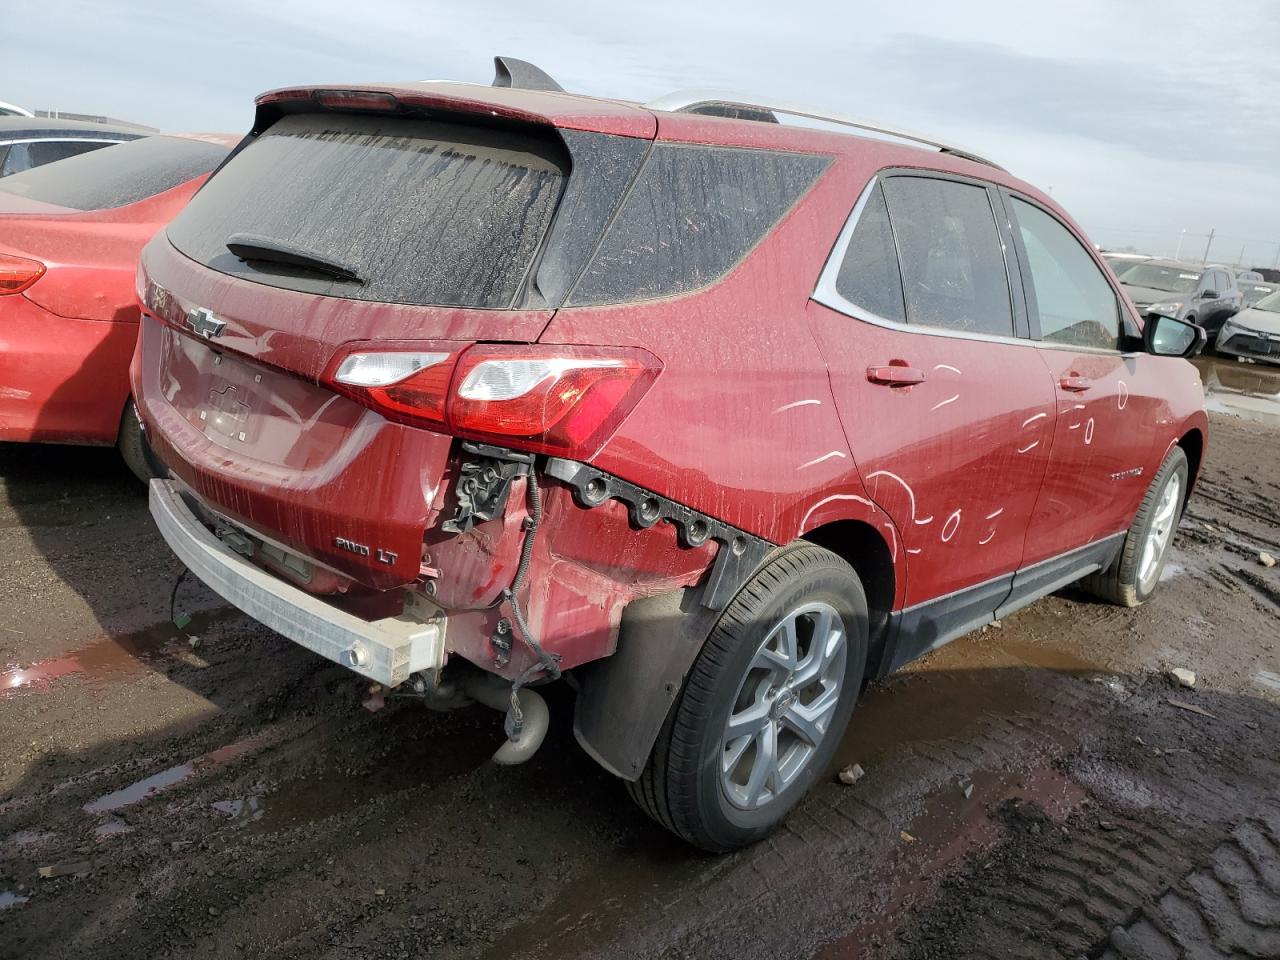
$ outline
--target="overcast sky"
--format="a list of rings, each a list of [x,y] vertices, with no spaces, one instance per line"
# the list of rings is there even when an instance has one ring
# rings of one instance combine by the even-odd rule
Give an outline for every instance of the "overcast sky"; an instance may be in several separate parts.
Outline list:
[[[11,33],[0,61],[0,98],[27,106],[106,114],[171,129],[241,132],[252,120],[252,98],[263,90],[297,83],[445,78],[489,82],[495,52],[532,60],[573,91],[644,100],[681,87],[711,86],[785,98],[955,139],[1053,194],[1101,244],[1172,254],[1184,229],[1183,254],[1202,255],[1209,228],[1218,230],[1211,258],[1255,264],[1270,266],[1280,250],[1280,0],[1159,0],[1080,0],[1052,4],[1039,0],[857,2],[647,0],[637,3],[481,0],[274,0],[252,5],[226,0],[45,0],[22,5],[21,34]]]

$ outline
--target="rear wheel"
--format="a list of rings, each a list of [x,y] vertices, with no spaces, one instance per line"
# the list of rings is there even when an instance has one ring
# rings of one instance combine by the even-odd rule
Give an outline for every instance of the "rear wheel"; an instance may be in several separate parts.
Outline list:
[[[117,447],[124,461],[134,475],[145,484],[165,476],[166,472],[152,451],[143,431],[138,413],[131,398],[127,403],[121,421],[117,442]]]
[[[1167,560],[1174,533],[1180,519],[1187,492],[1189,471],[1186,455],[1180,447],[1174,447],[1153,479],[1126,536],[1120,554],[1110,567],[1084,579],[1080,585],[1100,598],[1124,606],[1134,607],[1146,601],[1154,593]]]
[[[867,642],[867,608],[862,586],[850,566],[828,550],[805,544],[790,547],[776,555],[747,584],[723,614],[694,663],[639,780],[629,786],[633,797],[653,818],[694,845],[719,853],[763,838],[779,824],[826,768],[846,726],[863,681]]]

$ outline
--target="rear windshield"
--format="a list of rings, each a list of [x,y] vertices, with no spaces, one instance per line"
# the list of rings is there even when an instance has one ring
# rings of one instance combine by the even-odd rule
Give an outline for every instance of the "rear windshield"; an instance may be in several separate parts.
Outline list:
[[[110,209],[141,201],[208,172],[225,158],[229,148],[213,143],[185,138],[154,136],[114,145],[57,161],[0,179],[0,191],[79,211]]]
[[[455,124],[374,116],[303,114],[283,117],[218,172],[168,228],[169,239],[180,251],[213,269],[269,285],[355,299],[430,305],[502,309],[514,306],[551,221],[565,181],[568,162],[559,143],[527,133]],[[336,280],[319,272],[256,259],[240,260],[227,249],[227,240],[239,234],[265,238],[322,261],[340,263],[360,280]]]

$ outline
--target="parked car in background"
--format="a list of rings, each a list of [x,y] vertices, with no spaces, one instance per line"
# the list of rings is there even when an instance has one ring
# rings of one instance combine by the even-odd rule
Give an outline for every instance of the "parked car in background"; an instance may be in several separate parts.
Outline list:
[[[1280,289],[1280,283],[1263,280],[1259,274],[1256,279],[1246,278],[1242,275],[1237,277],[1237,282],[1242,294],[1242,307],[1249,307]]]
[[[1252,270],[1236,270],[1235,274],[1237,281],[1248,280],[1264,280],[1262,274]]]
[[[1101,255],[1104,260],[1112,269],[1118,278],[1126,271],[1133,266],[1153,258],[1143,254],[1117,253],[1103,251]]]
[[[1164,259],[1152,259],[1128,269],[1120,280],[1141,315],[1155,313],[1197,324],[1214,336],[1224,320],[1238,311],[1243,303],[1243,297],[1230,268],[1215,265],[1205,266]]]
[[[117,126],[58,119],[11,117],[0,117],[0,179],[41,165],[147,136],[147,131],[123,125]]]
[[[1202,329],[1162,316],[1143,324],[1086,238],[1050,197],[973,153],[930,140],[930,149],[773,122],[787,107],[676,95],[645,106],[565,94],[540,72],[521,90],[501,62],[497,88],[448,83],[294,88],[260,96],[252,137],[143,253],[139,276],[145,312],[132,381],[149,437],[171,477],[151,482],[152,515],[177,556],[213,590],[278,632],[381,685],[440,707],[475,699],[503,710],[509,739],[494,759],[526,760],[546,732],[546,705],[530,686],[574,671],[576,738],[656,820],[698,846],[721,851],[761,838],[779,822],[829,764],[864,682],[1082,577],[1098,596],[1133,606],[1153,595],[1208,431],[1198,375],[1184,358],[1205,342]]]
[[[143,478],[149,474],[144,442],[129,398],[128,367],[136,339],[138,312],[135,278],[138,253],[149,238],[183,206],[209,173],[227,154],[235,139],[156,136],[112,146],[0,179],[0,440],[103,444],[117,444],[130,467]]]
[[[1215,349],[1222,353],[1280,364],[1280,290],[1261,299],[1224,322],[1215,342]]]

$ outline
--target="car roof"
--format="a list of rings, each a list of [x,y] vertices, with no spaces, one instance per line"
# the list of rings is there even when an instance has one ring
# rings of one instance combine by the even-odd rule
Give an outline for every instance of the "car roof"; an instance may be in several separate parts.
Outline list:
[[[126,125],[117,125],[56,118],[0,116],[0,140],[35,138],[92,138],[106,135],[122,139],[136,139],[148,135],[149,131]]]

